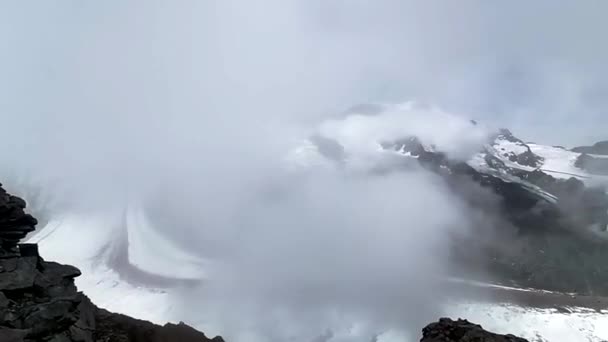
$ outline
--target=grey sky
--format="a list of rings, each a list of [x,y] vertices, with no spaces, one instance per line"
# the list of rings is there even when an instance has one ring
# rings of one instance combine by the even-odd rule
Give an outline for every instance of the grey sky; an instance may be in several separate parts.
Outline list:
[[[606,104],[606,51],[603,34],[606,30],[604,18],[608,5],[601,1],[537,2],[516,1],[500,4],[478,1],[445,2],[441,1],[269,1],[257,5],[234,1],[203,1],[151,2],[93,1],[2,2],[0,39],[3,51],[0,61],[0,71],[3,76],[1,110],[4,115],[25,115],[49,121],[60,113],[84,117],[99,113],[106,117],[124,117],[125,113],[142,112],[148,117],[224,105],[274,103],[283,115],[315,115],[357,102],[416,98],[444,105],[470,115],[513,127],[529,139],[566,144],[588,142],[601,138],[606,126],[602,117]]]

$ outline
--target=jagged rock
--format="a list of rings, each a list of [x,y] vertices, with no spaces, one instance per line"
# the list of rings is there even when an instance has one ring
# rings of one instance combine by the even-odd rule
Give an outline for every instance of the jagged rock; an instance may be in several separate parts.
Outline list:
[[[584,146],[576,147],[572,149],[573,152],[590,154],[607,155],[608,155],[608,141],[601,141],[591,146]]]
[[[0,341],[5,342],[24,342],[28,332],[27,330],[15,329],[6,328],[0,327]]]
[[[4,293],[0,292],[0,310],[6,310],[10,304],[10,302],[6,296],[5,297]]]
[[[504,152],[504,156],[512,162],[525,166],[534,167],[538,167],[542,164],[543,158],[540,157],[532,152],[528,145],[521,140],[517,138],[507,129],[501,129],[495,137],[493,137],[493,141],[496,142],[506,141],[513,144],[517,145],[525,151],[517,154],[512,151]]]
[[[94,339],[97,341],[154,342],[225,342],[221,337],[209,338],[202,333],[182,323],[178,324],[167,324],[161,327],[145,321],[139,320],[123,315],[109,313],[108,311],[100,309],[97,315],[98,325],[94,333]]]
[[[4,256],[11,257],[18,242],[28,234],[34,230],[37,220],[30,215],[23,212],[26,205],[24,200],[18,197],[10,195],[2,188],[0,183],[0,247],[9,253],[0,253],[0,257]]]
[[[522,338],[511,335],[501,335],[489,332],[483,329],[480,325],[474,324],[466,320],[459,319],[455,321],[448,318],[441,318],[438,322],[432,323],[427,326],[423,329],[423,336],[420,342],[529,342]]]
[[[36,266],[38,261],[37,258],[31,257],[24,258],[20,257],[18,258],[0,259],[0,289],[5,290],[15,290],[31,288],[33,287],[35,276],[36,278]]]
[[[586,171],[591,174],[600,175],[608,175],[608,157],[595,157],[585,153],[583,153],[577,158],[575,162],[575,166]]]
[[[469,254],[483,255],[484,264],[478,266],[486,268],[499,281],[521,286],[584,294],[608,295],[608,266],[602,260],[608,257],[608,250],[604,239],[598,239],[598,233],[605,238],[608,227],[608,196],[604,188],[587,186],[577,178],[557,179],[538,168],[544,160],[531,152],[530,147],[507,130],[502,130],[493,136],[472,161],[462,162],[452,160],[445,154],[415,137],[410,137],[380,144],[385,149],[400,152],[430,170],[442,176],[452,191],[473,208],[494,213],[507,221],[499,227],[500,233],[513,237],[514,248],[503,248],[503,240],[491,241],[491,236],[484,245],[477,241],[459,241],[454,244],[460,259],[467,263],[473,258]],[[476,184],[495,195],[494,200],[488,201],[488,196],[471,190]],[[478,231],[482,233],[490,227],[482,226]],[[474,252],[470,246],[480,246]],[[509,165],[510,161],[520,165]]]

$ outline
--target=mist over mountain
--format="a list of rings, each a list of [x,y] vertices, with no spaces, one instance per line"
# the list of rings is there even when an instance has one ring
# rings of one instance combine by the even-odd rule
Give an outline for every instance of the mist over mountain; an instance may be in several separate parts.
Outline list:
[[[448,278],[592,296],[605,295],[606,175],[603,146],[608,125],[605,116],[608,71],[606,64],[604,2],[513,1],[501,4],[470,0],[460,2],[383,0],[379,1],[268,0],[261,3],[233,1],[126,2],[110,0],[51,3],[3,2],[0,6],[0,125],[5,143],[0,144],[0,178],[8,191],[25,198],[41,229],[27,237],[50,259],[77,265],[84,273],[75,281],[97,305],[159,323],[181,320],[232,341],[355,340],[407,335],[446,312],[447,297],[465,298]],[[597,327],[568,330],[596,338]],[[470,297],[487,300],[481,289]],[[567,336],[555,328],[553,324],[551,334]]]

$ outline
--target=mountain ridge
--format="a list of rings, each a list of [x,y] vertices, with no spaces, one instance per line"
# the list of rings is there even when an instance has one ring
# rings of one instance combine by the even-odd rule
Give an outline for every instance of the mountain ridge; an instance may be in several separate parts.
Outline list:
[[[375,139],[378,154],[385,153],[416,161],[423,167],[441,176],[452,191],[466,202],[480,210],[485,211],[487,204],[469,195],[470,186],[464,187],[462,179],[488,190],[498,198],[498,208],[492,208],[506,224],[502,229],[513,235],[517,251],[499,255],[494,251],[503,249],[500,245],[503,241],[494,241],[492,245],[486,246],[487,268],[503,284],[583,294],[608,294],[608,269],[601,260],[608,257],[608,196],[605,191],[608,180],[581,165],[580,160],[588,155],[563,148],[524,142],[507,129],[502,128],[489,133],[476,152],[465,160],[455,158],[440,146],[416,134],[405,133],[400,137],[389,139]],[[324,141],[332,141],[334,148],[342,151],[340,165],[344,168],[344,161],[354,158],[358,152],[341,143],[342,136],[350,136],[334,121],[336,136],[325,130]],[[322,163],[333,162],[326,154],[314,155],[317,140],[310,140],[311,146],[301,152],[299,162],[305,165],[307,156],[326,159]],[[479,129],[481,123],[468,120],[469,128],[464,124],[454,133],[459,136],[467,135],[470,130]],[[399,172],[403,164],[395,163],[391,172]],[[349,124],[348,118],[343,121],[347,129]],[[471,240],[463,245],[476,245]],[[565,267],[555,268],[556,263]]]

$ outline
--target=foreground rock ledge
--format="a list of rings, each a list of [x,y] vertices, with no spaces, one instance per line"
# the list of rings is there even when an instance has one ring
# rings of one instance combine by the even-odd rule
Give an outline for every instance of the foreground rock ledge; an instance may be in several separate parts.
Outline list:
[[[455,321],[448,318],[442,318],[438,322],[430,324],[423,329],[423,337],[420,342],[529,342],[525,339],[510,335],[501,335],[489,332],[485,330],[479,325],[474,324],[466,320],[460,320]]]

